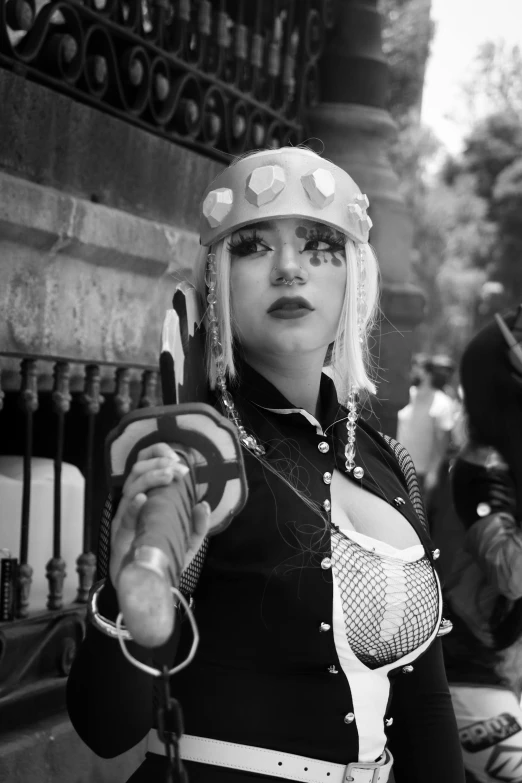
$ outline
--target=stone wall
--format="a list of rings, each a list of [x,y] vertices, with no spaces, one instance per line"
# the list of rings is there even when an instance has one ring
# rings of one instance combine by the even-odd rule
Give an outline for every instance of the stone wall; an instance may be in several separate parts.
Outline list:
[[[0,311],[0,344],[3,350],[42,354],[59,354],[77,358],[155,364],[164,312],[170,304],[176,277],[190,277],[198,248],[197,217],[199,200],[205,185],[221,170],[221,164],[75,102],[5,70],[0,70],[0,104],[10,110],[3,118],[0,139]]]

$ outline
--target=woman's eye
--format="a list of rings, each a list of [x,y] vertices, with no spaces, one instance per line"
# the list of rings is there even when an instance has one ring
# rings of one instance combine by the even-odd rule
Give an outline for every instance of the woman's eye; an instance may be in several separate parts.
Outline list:
[[[325,251],[331,250],[332,248],[330,243],[326,241],[318,239],[309,240],[306,245],[305,250],[316,251],[316,252]]]
[[[242,238],[238,241],[230,241],[228,248],[232,256],[246,256],[269,250],[269,249],[262,241],[255,239]]]

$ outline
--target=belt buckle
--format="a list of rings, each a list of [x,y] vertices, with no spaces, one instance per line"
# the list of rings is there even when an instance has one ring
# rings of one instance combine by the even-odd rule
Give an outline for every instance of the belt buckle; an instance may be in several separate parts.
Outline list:
[[[378,765],[374,762],[352,762],[347,765],[343,779],[343,783],[351,783],[351,781],[356,781],[356,783],[378,783],[380,772],[383,767],[382,763]],[[359,777],[355,779],[351,773],[356,770],[364,770],[372,773],[371,778],[369,776],[363,780]]]

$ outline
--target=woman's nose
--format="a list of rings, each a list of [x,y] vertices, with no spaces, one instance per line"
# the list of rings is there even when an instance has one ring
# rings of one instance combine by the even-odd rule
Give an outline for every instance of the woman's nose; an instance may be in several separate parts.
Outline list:
[[[274,284],[291,284],[295,281],[303,284],[308,278],[308,273],[300,263],[301,259],[296,249],[289,243],[285,243],[282,247],[279,253],[276,254],[275,262],[271,272],[271,282]]]

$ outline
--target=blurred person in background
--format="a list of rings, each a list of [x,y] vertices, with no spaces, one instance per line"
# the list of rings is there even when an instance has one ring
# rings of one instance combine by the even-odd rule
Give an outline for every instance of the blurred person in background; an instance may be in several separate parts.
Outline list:
[[[427,502],[437,484],[441,465],[447,454],[450,441],[450,434],[454,424],[455,414],[454,400],[442,389],[447,385],[448,377],[447,369],[441,367],[430,357],[420,355],[415,357],[412,365],[410,397],[408,405],[399,411],[397,439],[409,452],[414,462],[419,480]]]
[[[522,711],[520,707],[522,683],[522,306],[502,319],[498,317],[476,335],[463,354],[460,371],[464,402],[466,438],[451,470],[454,505],[456,512],[451,571],[446,576],[445,598],[454,629],[444,640],[446,666],[459,728],[462,750],[469,780],[484,783],[495,781],[522,782]]]

